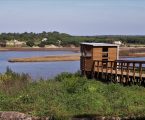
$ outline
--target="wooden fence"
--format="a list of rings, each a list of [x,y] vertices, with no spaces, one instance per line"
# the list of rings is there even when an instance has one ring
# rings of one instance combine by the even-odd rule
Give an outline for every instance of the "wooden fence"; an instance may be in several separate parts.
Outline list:
[[[107,81],[117,82],[124,83],[141,83],[145,82],[145,61],[141,61],[127,60],[121,60],[111,61],[107,61],[95,60],[93,63],[91,74],[92,77],[101,79],[105,79]]]

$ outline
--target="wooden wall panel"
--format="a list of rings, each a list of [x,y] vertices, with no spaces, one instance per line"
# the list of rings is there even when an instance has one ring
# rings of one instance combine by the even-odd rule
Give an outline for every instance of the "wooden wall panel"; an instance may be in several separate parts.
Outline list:
[[[93,60],[102,60],[102,48],[100,47],[97,47],[93,48]]]
[[[117,48],[115,47],[111,47],[113,48],[108,48],[108,60],[111,61],[117,60]]]
[[[81,64],[80,62],[81,66],[81,70],[90,71],[92,70],[93,62],[94,61],[90,58],[85,57],[81,57]]]
[[[91,71],[92,69],[93,64],[93,60],[91,59],[85,59],[85,70],[87,71]]]

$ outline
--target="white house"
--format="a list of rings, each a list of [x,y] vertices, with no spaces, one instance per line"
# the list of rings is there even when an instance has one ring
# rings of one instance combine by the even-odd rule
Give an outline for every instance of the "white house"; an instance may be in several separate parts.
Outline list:
[[[49,40],[47,38],[43,38],[42,41],[43,42]]]
[[[120,41],[114,41],[113,44],[120,45],[122,45],[122,42]]]
[[[24,42],[16,40],[10,40],[12,41],[8,41],[6,42],[6,46],[7,46],[20,47],[27,44],[25,43],[27,42]]]

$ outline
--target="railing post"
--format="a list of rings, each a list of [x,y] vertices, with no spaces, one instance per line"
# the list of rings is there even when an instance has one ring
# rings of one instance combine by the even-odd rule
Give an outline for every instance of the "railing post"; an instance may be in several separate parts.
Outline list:
[[[135,82],[135,61],[133,64],[133,82]]]

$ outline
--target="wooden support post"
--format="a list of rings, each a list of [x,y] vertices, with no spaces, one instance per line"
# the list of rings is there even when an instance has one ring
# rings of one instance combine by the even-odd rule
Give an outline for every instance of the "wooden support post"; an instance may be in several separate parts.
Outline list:
[[[126,81],[128,84],[129,78],[129,71],[130,63],[127,63],[127,72]]]
[[[120,78],[121,76],[120,81],[122,84],[123,80],[123,62],[121,62],[121,74]]]
[[[111,61],[111,68],[110,66],[111,70],[111,75],[110,78],[112,82],[112,78],[113,66],[113,61]]]
[[[107,60],[106,63],[106,75],[105,79],[108,80],[108,66],[109,62]]]
[[[115,60],[115,80],[117,83],[117,62]]]
[[[92,69],[91,73],[91,77],[94,78],[95,76],[95,61],[93,61]]]
[[[133,82],[135,82],[135,61],[133,64]]]
[[[103,62],[102,60],[101,72],[101,80],[103,77]]]
[[[141,82],[142,80],[142,63],[140,63],[139,66],[139,75]]]
[[[99,78],[99,61],[97,61],[97,78]]]

